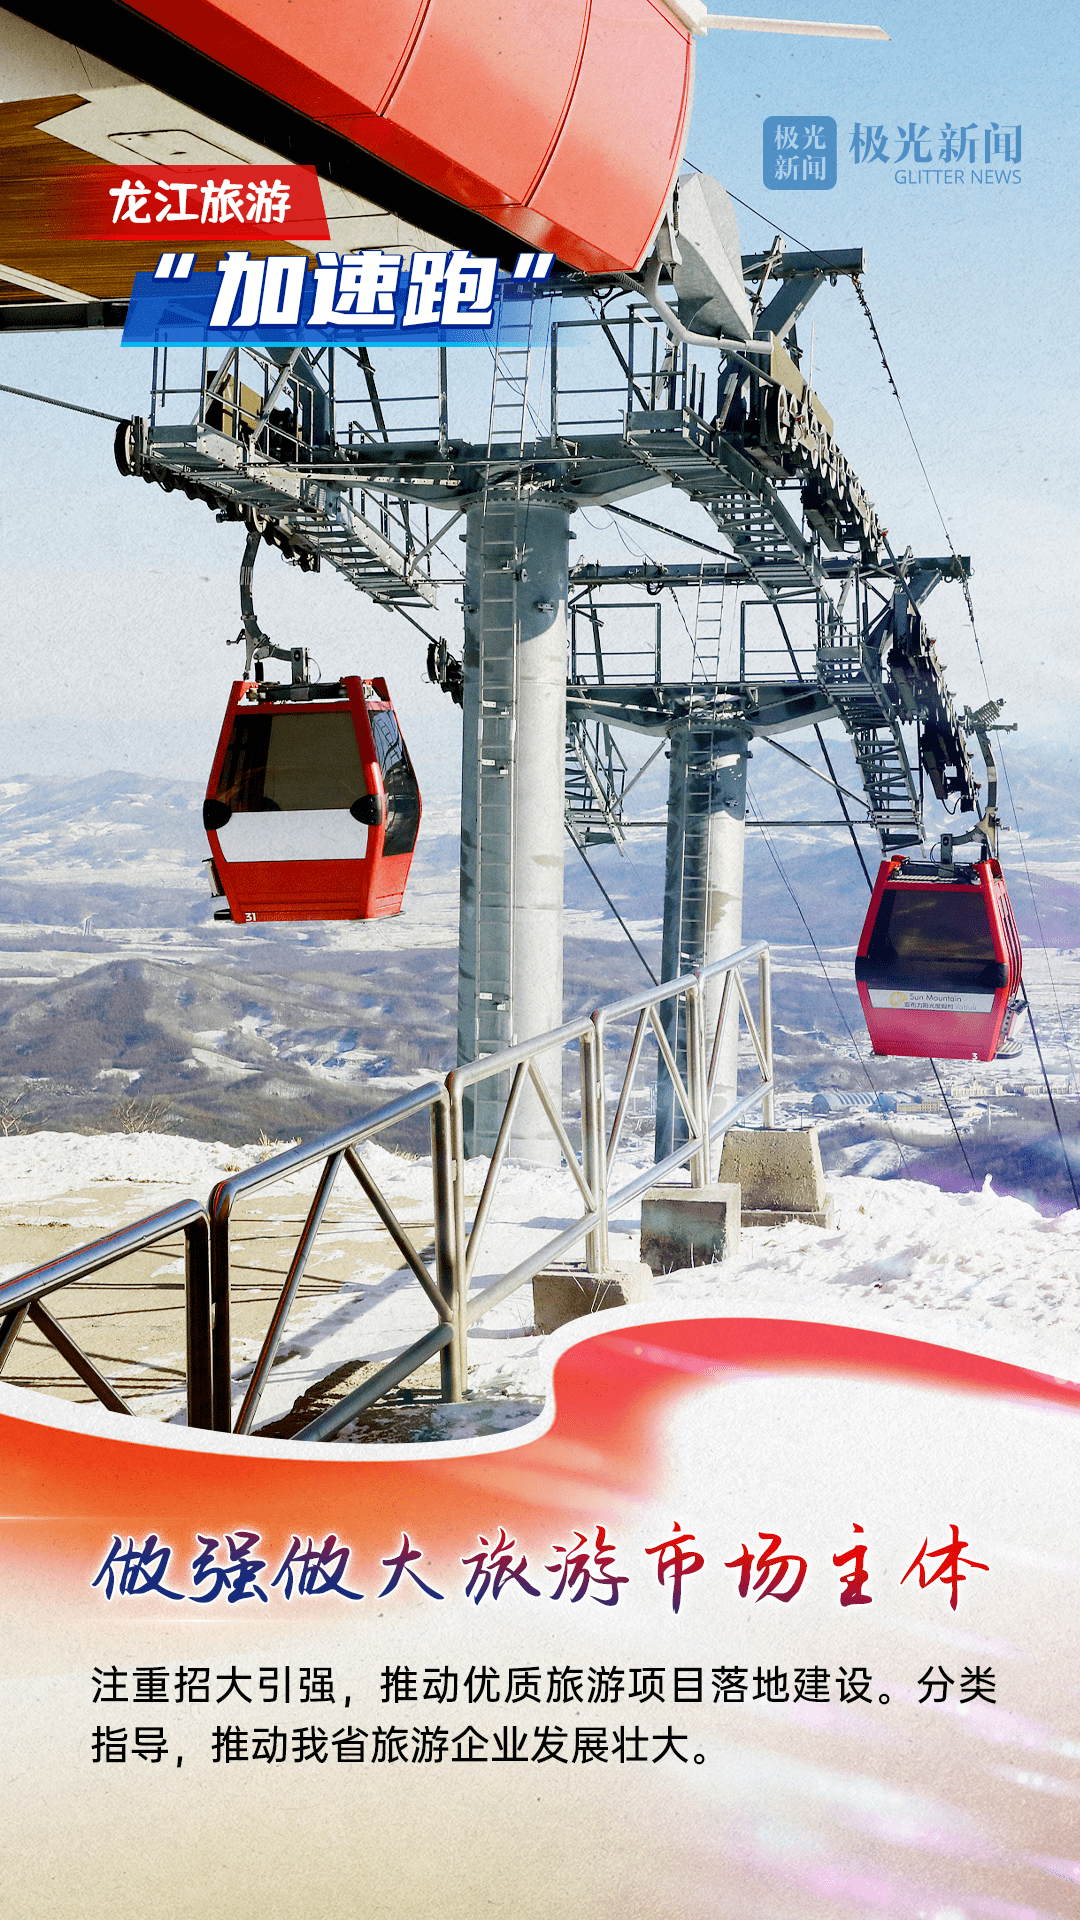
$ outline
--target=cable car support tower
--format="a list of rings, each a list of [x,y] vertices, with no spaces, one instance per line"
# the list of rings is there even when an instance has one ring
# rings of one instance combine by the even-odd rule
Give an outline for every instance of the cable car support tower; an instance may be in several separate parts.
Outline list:
[[[820,287],[864,271],[861,249],[740,255],[733,205],[714,180],[685,180],[641,275],[568,276],[524,288],[500,312],[486,437],[451,435],[448,354],[435,349],[435,394],[390,399],[364,349],[229,349],[214,366],[204,352],[195,422],[171,426],[166,357],[156,355],[152,415],[119,430],[120,469],[200,499],[310,570],[329,563],[375,600],[414,619],[434,606],[451,525],[464,519],[463,654],[459,665],[440,639],[429,647],[429,669],[463,706],[458,1056],[468,1061],[561,1025],[564,833],[581,847],[624,839],[629,786],[616,732],[646,735],[670,753],[662,976],[671,980],[741,946],[746,767],[752,744],[840,718],[850,737],[871,823],[886,855],[924,843],[924,787],[977,819],[971,833],[993,843],[995,794],[983,810],[967,741],[975,734],[987,756],[999,705],[958,714],[923,619],[925,600],[941,580],[968,578],[963,558],[897,556],[804,371],[796,324]],[[686,493],[708,516],[694,562],[571,563],[571,516],[580,507],[612,507],[664,486]],[[691,670],[671,679],[661,644],[660,597],[683,586],[697,588],[699,616]],[[547,1158],[553,1139],[531,1089],[517,1113],[512,1149],[520,1158]],[[488,1081],[468,1117],[470,1151],[491,1153],[503,1104]],[[626,599],[655,616],[655,640],[633,656],[615,644]],[[729,589],[741,596],[738,670],[725,666],[717,610]],[[678,1120],[665,1074],[657,1114],[657,1149],[667,1152]],[[718,1096],[734,1095],[737,1035],[733,1024],[718,1075]],[[248,539],[244,638],[268,650],[249,600],[253,543]],[[763,609],[769,641],[753,638]]]

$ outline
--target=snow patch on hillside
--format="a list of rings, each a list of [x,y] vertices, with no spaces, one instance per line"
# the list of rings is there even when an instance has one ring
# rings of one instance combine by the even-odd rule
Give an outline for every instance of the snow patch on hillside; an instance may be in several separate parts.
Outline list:
[[[156,1133],[102,1134],[37,1132],[0,1139],[0,1205],[63,1195],[99,1183],[133,1183],[176,1190],[160,1204],[189,1195],[204,1199],[216,1182],[265,1158],[266,1147],[233,1147]]]

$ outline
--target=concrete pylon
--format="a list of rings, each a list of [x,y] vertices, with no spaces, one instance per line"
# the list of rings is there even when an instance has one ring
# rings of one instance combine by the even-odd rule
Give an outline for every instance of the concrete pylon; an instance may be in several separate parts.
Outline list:
[[[465,1063],[552,1029],[562,1023],[565,724],[569,512],[520,500],[489,499],[467,515],[459,971],[458,1060]],[[558,1165],[560,1151],[535,1093],[528,1089],[520,1106],[510,1149],[515,1158]],[[466,1151],[489,1155],[494,1145],[509,1083],[505,1079],[480,1086],[466,1107]],[[546,1082],[557,1102],[561,1099],[561,1059],[553,1054],[543,1064]]]
[[[742,943],[746,771],[749,745],[746,736],[686,722],[671,736],[662,961],[661,979],[668,980],[693,971],[738,949]],[[655,1155],[659,1161],[687,1136],[686,1122],[664,1065],[658,1062]],[[719,1064],[716,1083],[716,1103],[726,1105],[736,1096],[739,1029],[732,1022]],[[686,1040],[684,1019],[670,1005],[664,1012],[665,1031],[685,1080]],[[705,1009],[711,1026],[717,1015],[720,989],[711,992]]]

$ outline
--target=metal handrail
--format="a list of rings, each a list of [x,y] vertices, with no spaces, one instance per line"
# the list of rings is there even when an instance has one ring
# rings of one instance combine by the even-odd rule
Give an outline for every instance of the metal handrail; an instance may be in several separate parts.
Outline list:
[[[602,1008],[593,1015],[601,1066],[597,1087],[599,1147],[604,1169],[602,1217],[589,1248],[590,1271],[605,1272],[609,1263],[608,1220],[611,1209],[625,1205],[689,1161],[692,1186],[707,1186],[712,1178],[711,1144],[760,1105],[766,1126],[774,1124],[770,956],[767,941],[754,942],[697,971]],[[608,1185],[648,1022],[652,1024],[689,1129],[688,1136],[670,1154],[612,1193]],[[730,1015],[732,982],[754,1048],[763,1083],[730,1104],[714,1121],[711,1112],[721,1051]],[[605,1120],[607,1033],[613,1023],[637,1014],[637,1025],[609,1139]],[[657,1006],[684,993],[687,1012],[687,1082],[684,1088],[668,1043],[656,1018]],[[713,1042],[706,1067],[705,1000],[708,982],[724,977]],[[757,1029],[738,969],[756,960],[758,964],[761,1034]]]
[[[539,1262],[528,1261],[486,1290],[470,1306],[468,1294],[496,1186],[508,1154],[514,1117],[528,1078],[550,1123],[552,1114],[534,1066],[538,1057],[577,1042],[580,1050],[592,1047],[591,1017],[582,1015],[552,1031],[456,1068],[445,1079],[450,1106],[450,1145],[457,1176],[453,1186],[451,1236],[454,1264],[455,1331],[459,1377],[467,1383],[467,1327],[536,1273],[540,1266],[580,1240],[587,1227],[599,1218],[598,1197],[587,1172],[577,1166],[577,1157],[562,1128],[552,1130],[563,1156],[573,1163],[586,1208],[584,1217],[558,1237],[559,1246],[555,1252],[549,1244]],[[463,1174],[465,1157],[464,1098],[477,1084],[504,1076],[513,1070],[513,1078],[485,1181],[470,1229],[466,1229]],[[583,1130],[586,1073],[582,1067]]]
[[[208,1218],[206,1206],[192,1198],[185,1200],[0,1284],[0,1369],[5,1363],[25,1318],[29,1317],[97,1396],[112,1411],[128,1414],[132,1412],[84,1352],[40,1303],[46,1294],[91,1275],[182,1230],[185,1237],[185,1289],[187,1422],[190,1427],[212,1428],[211,1313]]]
[[[441,1195],[452,1185],[448,1152],[448,1096],[438,1082],[402,1096],[362,1120],[309,1144],[288,1149],[217,1184],[209,1198],[211,1292],[213,1313],[213,1425],[220,1431],[249,1432],[324,1210],[341,1164],[346,1164],[371,1201],[414,1274],[439,1313],[438,1348],[451,1348],[454,1290],[447,1235],[439,1230],[440,1208],[445,1215],[447,1204]],[[321,1162],[323,1172],[233,1429],[232,1412],[230,1224],[236,1199]],[[405,1230],[354,1150],[365,1140],[426,1108],[431,1115],[433,1181],[436,1194],[436,1278],[432,1280]],[[404,1376],[390,1377],[398,1363],[391,1361],[349,1399],[358,1400],[357,1411]],[[443,1397],[459,1399],[463,1388],[450,1355],[443,1361]],[[406,1373],[422,1362],[414,1360]]]
[[[549,1033],[456,1069],[447,1078],[455,1162],[464,1163],[464,1095],[468,1087],[515,1072],[481,1198],[468,1233],[465,1226],[463,1180],[457,1180],[454,1197],[455,1295],[458,1305],[458,1336],[464,1348],[468,1327],[584,1239],[589,1272],[602,1277],[610,1271],[608,1220],[611,1207],[625,1204],[689,1161],[693,1186],[709,1184],[712,1142],[760,1105],[768,1126],[773,1120],[771,986],[768,943],[759,940],[710,965],[598,1010]],[[581,1166],[541,1092],[541,1102],[584,1202],[584,1214],[469,1302],[467,1296],[497,1182],[508,1152],[514,1115],[528,1071],[540,1092],[540,1077],[531,1071],[538,1056],[578,1041],[581,1077]],[[662,1160],[611,1194],[609,1184],[615,1150],[648,1022],[687,1124],[687,1138]],[[731,984],[752,1040],[763,1082],[712,1119],[711,1111],[721,1046],[732,1005]],[[610,1145],[606,1133],[606,1036],[611,1024],[634,1013],[639,1018]],[[656,1009],[683,996],[687,1012],[687,1070],[685,1083]],[[723,976],[725,981],[708,1067],[704,1031],[706,985]],[[758,961],[761,1033],[756,1026],[738,968]],[[462,1352],[462,1378],[467,1378],[466,1358]]]
[[[767,942],[757,941],[701,969],[569,1021],[557,1029],[455,1069],[438,1083],[401,1096],[367,1117],[310,1143],[285,1150],[216,1184],[207,1205],[185,1201],[0,1285],[0,1368],[27,1313],[107,1406],[125,1413],[130,1410],[40,1302],[45,1294],[183,1229],[186,1242],[188,1424],[249,1433],[329,1198],[342,1165],[352,1173],[436,1314],[436,1325],[294,1437],[327,1440],[384,1393],[439,1353],[443,1399],[459,1401],[467,1389],[468,1327],[583,1240],[589,1273],[600,1278],[610,1273],[608,1215],[687,1162],[693,1187],[709,1184],[714,1141],[759,1106],[767,1126],[774,1124],[770,957]],[[237,1199],[318,1164],[322,1171],[234,1425],[232,1415],[230,1228]],[[579,1192],[582,1214],[470,1300],[469,1291],[522,1098],[529,1086]],[[426,1109],[430,1117],[435,1266],[432,1274],[357,1148],[385,1129]],[[650,1030],[681,1107],[687,1135],[670,1154],[612,1192],[611,1175],[645,1041]],[[504,1077],[510,1081],[496,1143],[471,1224],[465,1218],[465,1096],[477,1084]],[[741,1013],[750,1035],[762,1083],[730,1103],[714,1120],[712,1110],[724,1040]],[[563,1124],[558,1102],[536,1065],[543,1055],[577,1045],[581,1095],[581,1161]],[[609,1135],[605,1116],[609,1029],[632,1016],[637,1022]],[[685,1078],[657,1009],[681,998],[685,1007]],[[760,1014],[756,1023],[739,969],[757,960]],[[724,978],[711,1047],[705,1030],[707,987]]]

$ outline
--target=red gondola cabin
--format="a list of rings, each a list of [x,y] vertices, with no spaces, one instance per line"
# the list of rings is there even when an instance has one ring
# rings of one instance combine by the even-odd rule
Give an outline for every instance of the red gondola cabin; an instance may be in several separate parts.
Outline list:
[[[1021,986],[1022,954],[1001,868],[994,858],[955,868],[952,876],[939,865],[918,865],[897,857],[881,864],[858,948],[855,978],[875,1054],[893,1056],[991,1060],[1010,1031]]]
[[[301,701],[288,688],[243,681],[234,683],[202,811],[216,876],[233,921],[367,919],[399,912],[422,814],[419,789],[384,680],[349,677],[336,688],[316,687]]]

